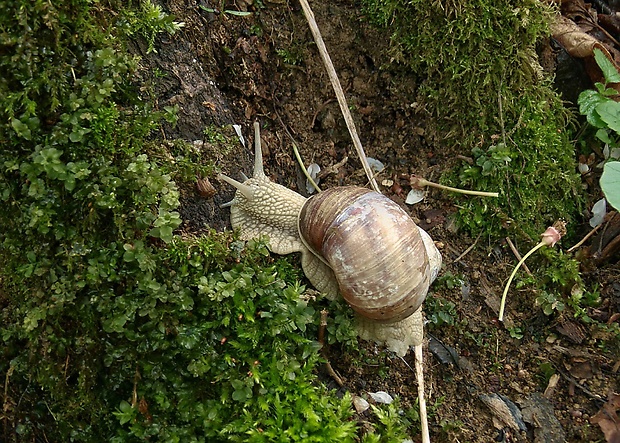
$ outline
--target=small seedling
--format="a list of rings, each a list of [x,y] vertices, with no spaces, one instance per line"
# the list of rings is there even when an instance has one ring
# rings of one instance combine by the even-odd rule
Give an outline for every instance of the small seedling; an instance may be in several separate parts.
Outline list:
[[[429,186],[448,191],[469,195],[491,197],[499,198],[499,193],[495,192],[490,192],[469,190],[461,189],[447,186],[431,182],[421,177],[416,176],[412,174],[410,181],[411,186],[418,188],[421,188],[425,186]]]
[[[240,17],[252,15],[251,14],[253,13],[247,11],[225,10],[221,11],[215,8],[209,8],[202,5],[199,5],[201,9],[202,9],[207,12],[216,14],[220,14],[222,13],[231,15],[236,16],[242,16]]]
[[[566,233],[565,223],[562,221],[558,221],[552,226],[548,227],[542,235],[542,240],[523,256],[511,274],[503,292],[499,313],[498,321],[503,321],[503,317],[508,290],[517,271],[529,256],[544,246],[548,246],[553,247]]]

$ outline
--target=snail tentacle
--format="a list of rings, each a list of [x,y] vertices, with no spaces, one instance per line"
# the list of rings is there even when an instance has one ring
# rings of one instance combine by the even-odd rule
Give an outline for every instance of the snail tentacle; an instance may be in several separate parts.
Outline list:
[[[254,122],[255,142],[255,156],[254,171],[253,178],[259,178],[266,177],[264,172],[263,165],[262,151],[260,133],[260,126],[258,122]]]
[[[223,174],[217,174],[217,178],[228,183],[237,189],[238,191],[242,193],[245,198],[250,201],[254,200],[254,189],[246,184],[247,180],[243,183],[242,183]]]

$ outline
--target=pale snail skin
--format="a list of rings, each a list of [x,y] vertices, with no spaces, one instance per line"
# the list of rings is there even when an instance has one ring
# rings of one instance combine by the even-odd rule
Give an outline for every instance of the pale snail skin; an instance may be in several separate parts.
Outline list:
[[[269,250],[282,255],[298,252],[302,253],[302,267],[305,275],[316,289],[333,300],[341,293],[356,312],[358,334],[362,339],[375,341],[403,357],[411,346],[421,345],[423,339],[423,322],[421,306],[430,286],[441,268],[441,256],[429,235],[415,224],[403,209],[383,195],[363,188],[353,187],[333,188],[308,199],[289,189],[273,182],[264,174],[258,122],[255,124],[255,161],[253,177],[242,183],[220,174],[218,178],[234,186],[237,191],[232,201],[222,206],[231,206],[231,227],[240,229],[241,237],[247,240],[264,235],[269,237]],[[315,236],[317,229],[324,231]]]

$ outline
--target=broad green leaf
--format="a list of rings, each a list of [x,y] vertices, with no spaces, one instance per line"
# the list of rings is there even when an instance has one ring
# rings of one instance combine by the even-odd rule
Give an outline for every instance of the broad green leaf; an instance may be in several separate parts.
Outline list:
[[[607,58],[600,49],[595,48],[593,52],[596,61],[598,65],[601,69],[603,73],[605,79],[607,83],[620,83],[620,74],[617,68],[612,61]]]
[[[31,140],[32,136],[31,130],[30,129],[27,125],[18,119],[14,118],[13,118],[11,122],[11,124],[16,133],[21,137],[27,140]]]
[[[84,134],[82,131],[78,130],[79,131],[74,131],[70,133],[69,137],[70,141],[75,142],[73,143],[81,142],[83,139]]]
[[[603,173],[600,179],[600,184],[608,203],[616,209],[620,210],[620,162],[616,161],[605,163]]]
[[[600,117],[606,124],[609,128],[619,134],[620,134],[620,103],[611,100],[599,104],[596,108],[596,111]]]
[[[604,143],[608,144],[612,144],[615,142],[610,138],[608,130],[604,129],[598,129],[595,135],[596,137]]]
[[[164,242],[169,243],[172,241],[172,236],[173,228],[169,226],[163,226],[159,228],[159,231],[160,237]]]
[[[597,128],[606,128],[607,126],[597,113],[596,108],[599,105],[610,100],[596,91],[592,90],[586,90],[581,93],[578,98],[579,110],[581,114],[586,116],[588,123]]]

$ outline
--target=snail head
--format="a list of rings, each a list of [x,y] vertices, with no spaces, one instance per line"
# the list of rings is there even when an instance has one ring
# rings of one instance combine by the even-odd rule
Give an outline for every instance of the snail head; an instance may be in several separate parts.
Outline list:
[[[255,142],[255,160],[253,177],[249,180],[243,173],[244,181],[240,182],[223,174],[218,174],[217,178],[228,183],[236,188],[238,192],[231,201],[220,206],[222,207],[229,207],[240,203],[244,200],[250,202],[255,200],[260,197],[258,190],[260,187],[261,182],[271,182],[265,175],[263,167],[262,150],[260,138],[260,131],[259,122],[254,122]]]
[[[250,179],[244,176],[244,181],[240,182],[223,174],[218,174],[217,178],[235,187],[237,191],[233,199],[220,207],[231,207],[231,224],[233,228],[240,230],[242,239],[256,238],[262,235],[268,235],[270,239],[270,248],[274,253],[283,254],[300,251],[302,247],[297,228],[297,220],[302,206],[306,199],[292,190],[271,181],[264,173],[259,122],[254,122],[255,142],[255,161],[253,175]]]

